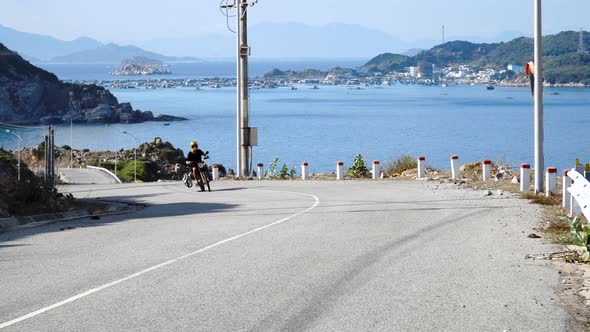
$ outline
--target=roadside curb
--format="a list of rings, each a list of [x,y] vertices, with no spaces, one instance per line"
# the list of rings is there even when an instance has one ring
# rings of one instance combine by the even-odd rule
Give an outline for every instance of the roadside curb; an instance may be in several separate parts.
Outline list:
[[[141,204],[113,201],[91,200],[93,202],[103,203],[108,206],[105,212],[91,212],[85,209],[65,212],[61,213],[45,214],[30,216],[25,216],[6,218],[0,218],[0,233],[1,233],[30,228],[49,224],[59,222],[95,217],[100,217],[130,213],[138,211],[144,208],[146,206]]]

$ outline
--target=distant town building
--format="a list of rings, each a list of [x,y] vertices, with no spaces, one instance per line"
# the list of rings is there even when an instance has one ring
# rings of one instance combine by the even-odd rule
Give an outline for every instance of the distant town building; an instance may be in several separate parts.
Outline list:
[[[507,70],[513,71],[514,73],[519,74],[524,74],[525,70],[525,67],[520,65],[510,64],[507,66]]]

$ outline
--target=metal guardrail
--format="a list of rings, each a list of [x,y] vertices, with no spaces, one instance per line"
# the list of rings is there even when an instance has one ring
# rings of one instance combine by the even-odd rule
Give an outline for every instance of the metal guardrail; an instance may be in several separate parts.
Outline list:
[[[119,184],[123,183],[116,175],[107,169],[106,168],[91,166],[86,166],[86,168],[93,169],[105,172],[114,178]]]
[[[572,216],[576,216],[583,213],[585,217],[590,221],[590,181],[582,174],[575,169],[571,169],[573,170],[568,171],[568,177],[573,180],[571,186],[566,190],[571,194],[570,205],[570,212]]]

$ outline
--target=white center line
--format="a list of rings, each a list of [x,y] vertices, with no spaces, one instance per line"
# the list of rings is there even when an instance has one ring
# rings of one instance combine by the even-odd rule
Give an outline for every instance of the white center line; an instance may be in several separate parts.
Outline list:
[[[140,276],[157,269],[161,268],[179,261],[206,251],[221,245],[263,230],[282,223],[314,209],[320,202],[319,198],[315,195],[303,193],[283,191],[279,192],[303,195],[314,198],[315,202],[311,207],[292,215],[269,224],[253,229],[249,231],[220,241],[208,246],[195,251],[148,268],[122,278],[92,289],[51,305],[14,319],[10,321],[0,324],[0,329],[8,327],[20,322],[34,317],[46,312],[83,298],[95,293]]]

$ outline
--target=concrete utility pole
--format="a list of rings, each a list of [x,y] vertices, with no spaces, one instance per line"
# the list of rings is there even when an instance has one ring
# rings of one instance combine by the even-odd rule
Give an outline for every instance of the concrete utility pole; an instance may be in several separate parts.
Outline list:
[[[534,100],[534,137],[535,181],[535,193],[540,193],[544,191],[544,139],[543,116],[543,93],[542,48],[542,0],[534,0],[534,61],[535,65]]]
[[[246,0],[235,0],[238,2],[237,9],[237,15],[238,67],[237,89],[238,93],[238,161],[238,173],[240,177],[250,176],[250,157],[249,153],[250,145],[249,114],[249,100],[248,77],[248,57],[250,54],[250,47],[248,46],[247,31],[247,12],[250,5]]]
[[[69,167],[70,169],[73,168],[73,119],[71,119],[70,122],[70,167]]]
[[[249,127],[249,99],[248,76],[248,58],[250,54],[250,47],[248,46],[247,29],[247,14],[248,8],[254,5],[257,1],[249,3],[248,0],[234,0],[234,3],[230,5],[221,5],[222,13],[224,9],[226,17],[230,17],[227,12],[230,9],[236,8],[237,42],[237,156],[237,173],[240,177],[251,176],[251,157],[250,153],[252,146],[257,145],[257,128],[253,128]]]
[[[137,183],[137,149],[138,148],[134,147],[134,183]],[[139,139],[134,135],[126,131],[123,131],[122,133],[130,136],[135,139],[136,142],[141,145],[141,143]]]

